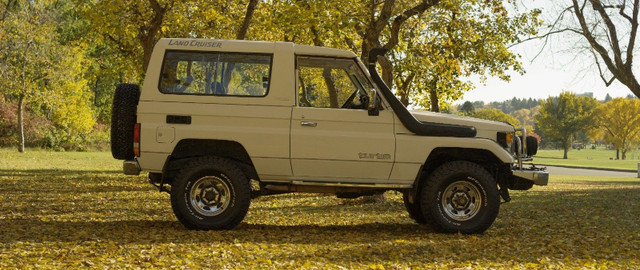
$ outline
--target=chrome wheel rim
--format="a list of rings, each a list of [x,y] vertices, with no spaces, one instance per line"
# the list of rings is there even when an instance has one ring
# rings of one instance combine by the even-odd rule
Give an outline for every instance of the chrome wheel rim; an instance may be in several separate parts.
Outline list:
[[[481,193],[477,186],[468,181],[458,181],[449,185],[444,191],[441,203],[444,211],[447,216],[457,221],[466,221],[471,219],[476,216],[480,209],[482,204],[482,200]]]
[[[190,202],[193,209],[200,214],[206,216],[215,216],[223,212],[229,206],[231,199],[230,189],[229,186],[225,180],[217,176],[205,176],[196,181],[191,188],[190,193]]]

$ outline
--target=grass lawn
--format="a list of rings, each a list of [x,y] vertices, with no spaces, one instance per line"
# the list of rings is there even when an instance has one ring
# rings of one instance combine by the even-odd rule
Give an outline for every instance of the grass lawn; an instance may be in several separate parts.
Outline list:
[[[491,228],[481,235],[439,234],[427,227],[414,224],[404,209],[400,194],[389,191],[387,202],[374,204],[337,199],[333,196],[310,194],[287,194],[255,199],[244,222],[231,231],[189,231],[176,221],[171,210],[168,194],[158,192],[141,177],[124,176],[119,171],[120,163],[112,159],[109,153],[59,153],[36,151],[19,154],[0,148],[0,269],[21,268],[205,268],[210,269],[241,268],[287,268],[333,269],[355,268],[378,269],[435,268],[466,268],[530,269],[551,268],[640,269],[640,182],[634,178],[604,178],[551,176],[550,185],[512,193],[512,202],[501,205],[500,214]]]
[[[615,160],[615,150],[607,150],[599,148],[597,149],[589,149],[575,150],[573,149],[568,152],[568,159],[563,159],[563,150],[539,150],[536,156],[534,156],[534,164],[553,165],[559,165],[577,167],[605,168],[637,171],[640,160],[640,151],[635,151],[627,153],[627,160]]]

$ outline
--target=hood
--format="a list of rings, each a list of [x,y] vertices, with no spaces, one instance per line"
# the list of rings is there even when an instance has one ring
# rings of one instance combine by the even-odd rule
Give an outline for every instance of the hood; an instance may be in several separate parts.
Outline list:
[[[476,127],[477,133],[477,137],[481,137],[495,140],[497,132],[514,132],[514,127],[509,124],[501,122],[481,119],[470,117],[461,116],[449,114],[438,113],[423,111],[410,111],[413,116],[420,121],[427,122],[431,122],[470,126]]]

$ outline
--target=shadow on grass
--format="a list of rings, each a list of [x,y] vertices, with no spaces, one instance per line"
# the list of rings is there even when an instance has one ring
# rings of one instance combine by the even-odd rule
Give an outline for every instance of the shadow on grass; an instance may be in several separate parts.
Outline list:
[[[57,176],[71,175],[92,174],[118,174],[122,175],[122,170],[78,170],[56,169],[40,169],[18,170],[12,170],[0,169],[0,177],[3,176]]]
[[[389,224],[373,223],[353,225],[284,225],[240,223],[234,230],[226,231],[206,231],[188,230],[177,221],[157,221],[141,220],[107,221],[103,222],[95,221],[43,221],[35,219],[0,220],[0,227],[8,231],[0,237],[3,243],[17,242],[74,241],[111,241],[122,244],[127,243],[145,244],[166,243],[218,242],[227,243],[247,242],[258,243],[270,243],[313,244],[330,242],[341,243],[367,243],[405,238],[411,235],[435,232],[431,228],[415,224]],[[331,239],[327,239],[326,235],[332,235]],[[364,237],[373,235],[378,237]]]

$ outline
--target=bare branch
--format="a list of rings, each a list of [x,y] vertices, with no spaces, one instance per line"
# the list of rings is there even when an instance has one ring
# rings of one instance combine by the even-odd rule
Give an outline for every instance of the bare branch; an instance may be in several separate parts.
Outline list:
[[[599,14],[603,20],[609,33],[610,39],[611,48],[612,48],[616,65],[621,66],[624,64],[621,57],[621,52],[617,34],[616,27],[607,13],[599,0],[590,0],[592,6]]]
[[[619,14],[626,19],[631,23],[633,23],[633,19],[628,15],[624,12],[624,10],[626,6],[626,0],[624,0],[622,4],[622,5],[619,6],[620,9]]]
[[[510,48],[528,41],[545,38],[545,44],[546,44],[549,37],[555,34],[557,34],[565,32],[572,32],[578,34],[583,35],[583,32],[580,31],[572,28],[566,28],[562,29],[553,31],[550,31],[542,35],[530,37],[519,41],[515,43],[508,45],[507,48]]]
[[[616,79],[615,76],[608,80],[605,77],[602,69],[600,64],[598,60],[597,54],[592,50],[589,51],[593,54],[595,61],[597,67],[599,72],[599,75],[603,82],[605,83],[606,87],[610,86],[615,79]]]
[[[579,7],[577,0],[572,0],[574,5],[574,12],[579,22],[582,29],[583,35],[587,40],[591,46],[601,57],[609,70],[616,76],[617,74],[617,70],[616,66],[612,60],[609,56],[607,50],[600,44],[596,40],[589,29],[584,16],[583,10],[585,6]]]
[[[639,4],[639,0],[634,0],[633,13],[633,17],[631,20],[631,25],[632,25],[627,48],[626,57],[626,67],[628,70],[628,72],[633,72],[631,71],[633,56],[633,50],[637,32],[638,28],[638,20]],[[622,8],[621,11],[622,13]]]

